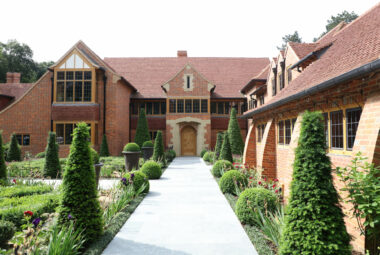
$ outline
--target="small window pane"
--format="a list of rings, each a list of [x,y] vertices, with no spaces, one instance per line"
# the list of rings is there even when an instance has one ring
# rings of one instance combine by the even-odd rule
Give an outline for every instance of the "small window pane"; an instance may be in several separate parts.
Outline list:
[[[153,114],[158,115],[156,114],[160,114],[160,103],[158,102],[154,102],[153,105]]]
[[[216,113],[216,102],[211,102],[211,113]]]
[[[161,114],[164,114],[162,115],[166,114],[166,102],[161,102]]]
[[[60,71],[58,72],[57,73],[57,80],[64,80],[65,78],[65,72],[61,71]]]
[[[145,103],[140,103],[139,106],[140,111],[142,109],[146,110],[145,109]]]
[[[176,100],[174,99],[170,99],[169,102],[169,109],[170,113],[175,113],[176,111]]]
[[[75,68],[83,68],[83,60],[77,55],[75,55]]]
[[[225,114],[229,114],[230,106],[230,102],[225,102]]]
[[[25,146],[31,145],[30,144],[30,135],[23,135],[23,141],[22,145]]]
[[[73,80],[74,78],[74,72],[70,71],[68,72],[66,72],[66,80]]]
[[[131,110],[132,114],[137,115],[138,113],[138,103],[133,102],[129,105],[131,106]]]
[[[290,144],[291,138],[291,121],[289,120],[285,120],[285,144]]]
[[[201,112],[203,113],[207,113],[208,111],[208,100],[206,99],[202,99],[201,102]]]
[[[74,68],[74,55],[72,55],[67,59],[66,64],[66,68]]]
[[[297,118],[293,118],[292,121],[292,132],[293,132]]]
[[[66,101],[71,102],[73,101],[73,82],[69,81],[71,82],[66,82]]]
[[[218,102],[218,114],[224,114],[224,103],[222,102]]]
[[[65,144],[71,144],[72,140],[73,126],[73,124],[65,124]]]
[[[75,74],[75,79],[78,80],[82,80],[83,78],[83,72],[81,71],[76,71]]]
[[[77,80],[75,83],[75,100],[76,102],[81,101],[82,101],[82,94],[83,84],[80,80],[79,83]]]
[[[356,108],[354,109],[348,109],[346,112],[346,116],[347,128],[346,126],[347,132],[347,150],[352,150],[352,148],[353,148],[357,130],[359,123],[361,115],[361,108]]]
[[[91,80],[92,76],[92,72],[90,71],[85,71],[84,74],[84,79],[87,80]]]
[[[180,99],[182,100],[178,99],[177,102],[177,112],[179,113],[183,113],[184,111],[184,100]]]
[[[186,113],[191,113],[192,111],[192,101],[191,99],[187,99],[186,101],[185,99],[185,107]]]
[[[64,82],[57,82],[57,93],[56,100],[59,102],[63,102],[64,100]]]
[[[335,149],[343,149],[343,113],[340,109],[340,111],[335,111],[330,113],[331,131],[331,147]]]
[[[64,124],[56,124],[56,140],[58,144],[64,144]]]
[[[146,105],[147,109],[146,107],[146,114],[148,115],[152,115],[153,106],[152,102],[147,102]]]
[[[86,81],[85,83],[84,81],[84,101],[87,102],[91,101],[91,96],[92,92],[91,91],[92,89],[91,82]]]
[[[193,102],[193,112],[195,113],[199,113],[200,111],[200,100],[198,99],[194,99]]]
[[[279,137],[278,142],[280,144],[284,144],[284,121],[280,121],[278,124],[278,139]]]
[[[16,135],[16,138],[19,145],[22,145],[22,135]]]

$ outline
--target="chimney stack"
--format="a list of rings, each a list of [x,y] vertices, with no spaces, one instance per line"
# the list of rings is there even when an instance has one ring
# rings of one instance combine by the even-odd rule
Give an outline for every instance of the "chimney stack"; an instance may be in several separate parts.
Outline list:
[[[177,57],[187,57],[187,51],[185,50],[186,51],[180,50],[178,50],[177,53]]]
[[[7,72],[6,75],[6,83],[20,83],[20,79],[21,75],[20,73],[13,72],[15,73],[10,72]]]

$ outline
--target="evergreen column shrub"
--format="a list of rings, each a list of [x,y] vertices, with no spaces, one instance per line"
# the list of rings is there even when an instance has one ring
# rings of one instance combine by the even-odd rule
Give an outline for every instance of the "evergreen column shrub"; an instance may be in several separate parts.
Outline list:
[[[110,156],[109,150],[108,148],[108,144],[106,136],[106,134],[103,135],[101,146],[100,149],[100,157],[106,157]]]
[[[158,131],[157,134],[154,145],[153,160],[157,162],[157,161],[161,161],[163,162],[165,161],[164,152],[164,147],[162,135],[162,131]]]
[[[217,159],[219,158],[222,146],[223,140],[223,133],[219,132],[217,135],[217,139],[215,149],[215,155]]]
[[[323,118],[322,114],[318,112],[306,112],[303,116],[301,131],[298,146],[296,150],[295,159],[293,167],[293,178],[291,184],[291,190],[289,203],[286,211],[285,224],[280,244],[280,255],[289,254],[342,255],[351,254],[349,242],[350,238],[347,232],[343,218],[344,216],[341,208],[339,204],[338,194],[334,186],[331,171],[331,163],[329,158],[326,154],[324,127],[322,122]]]
[[[236,117],[236,109],[232,107],[231,111],[229,123],[228,128],[228,134],[230,142],[232,154],[236,154],[240,155],[243,153],[244,147],[244,143],[241,134],[240,127],[238,121]]]
[[[72,219],[75,223],[75,228],[79,228],[83,230],[87,243],[90,243],[102,234],[103,228],[102,211],[98,200],[98,196],[96,187],[95,174],[89,143],[89,129],[86,123],[79,123],[74,130],[72,143],[70,149],[70,153],[68,158],[63,176],[62,191],[62,199],[59,213],[58,222],[61,225],[66,225]]]
[[[59,159],[59,146],[56,142],[56,133],[54,132],[49,132],[48,139],[48,143],[45,152],[45,161],[43,173],[44,173],[44,177],[56,178],[60,176],[61,171],[61,167]]]
[[[5,162],[4,151],[2,135],[2,132],[0,132],[0,179],[6,179],[7,177],[7,168]]]
[[[145,141],[150,141],[151,139],[149,133],[148,123],[146,117],[145,111],[144,109],[140,109],[139,117],[136,130],[135,139],[135,143],[137,143],[139,145],[140,149]]]
[[[11,139],[10,147],[8,152],[7,161],[11,162],[12,161],[21,161],[21,149],[19,144],[18,143],[16,136],[16,134],[12,134]]]
[[[223,160],[227,160],[231,162],[231,163],[233,162],[233,158],[231,150],[231,148],[229,140],[228,132],[225,132],[222,146],[219,159]]]

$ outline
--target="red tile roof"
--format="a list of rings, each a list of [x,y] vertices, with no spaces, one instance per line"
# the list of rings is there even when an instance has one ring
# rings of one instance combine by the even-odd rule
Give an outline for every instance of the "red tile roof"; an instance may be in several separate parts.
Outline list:
[[[195,69],[216,87],[212,96],[215,97],[225,97],[229,98],[242,97],[240,90],[247,83],[255,76],[259,74],[269,63],[269,58],[215,58],[201,57],[197,58],[189,57],[181,57],[177,58],[105,58],[104,61],[108,64],[118,73],[127,79],[133,86],[137,88],[138,92],[133,95],[134,98],[165,98],[166,96],[161,86],[176,75],[186,64],[190,64]]]
[[[308,66],[300,75],[274,97],[264,105],[250,111],[250,115],[264,106],[266,110],[271,109],[269,105],[310,88],[369,63],[374,61],[380,58],[380,3],[358,18],[338,31],[335,31],[334,35],[330,34],[326,34],[327,38],[321,38],[317,43],[325,45],[332,44],[321,57]]]
[[[301,59],[305,57],[305,56],[311,52],[316,48],[318,44],[316,43],[301,43],[289,42],[289,46],[293,49],[299,59]]]
[[[33,84],[34,83],[0,83],[0,93],[1,95],[5,95],[11,97],[12,97],[16,100],[20,98]]]

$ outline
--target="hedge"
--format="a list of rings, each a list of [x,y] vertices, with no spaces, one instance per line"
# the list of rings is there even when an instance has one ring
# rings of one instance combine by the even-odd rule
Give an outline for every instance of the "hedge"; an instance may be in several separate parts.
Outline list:
[[[53,191],[53,186],[49,185],[35,185],[31,186],[23,185],[15,185],[17,186],[12,186],[4,187],[0,188],[0,197],[3,198],[19,197],[32,195],[37,194],[41,194],[48,193]]]

